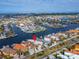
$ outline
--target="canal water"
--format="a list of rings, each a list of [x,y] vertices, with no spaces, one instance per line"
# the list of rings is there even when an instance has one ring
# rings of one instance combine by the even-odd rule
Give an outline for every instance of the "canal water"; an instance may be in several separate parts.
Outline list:
[[[14,25],[13,24],[13,28],[16,34],[18,34],[18,35],[12,38],[9,38],[0,40],[0,48],[1,48],[6,45],[9,45],[10,46],[15,43],[20,43],[21,42],[32,38],[32,33],[26,33],[22,31],[21,30],[21,29],[17,27]],[[51,28],[47,26],[44,26],[48,29],[47,30],[43,32],[39,32],[35,33],[38,37],[50,34],[59,32],[63,32],[68,30],[78,28],[79,26],[79,24],[68,24],[66,27],[62,28]]]

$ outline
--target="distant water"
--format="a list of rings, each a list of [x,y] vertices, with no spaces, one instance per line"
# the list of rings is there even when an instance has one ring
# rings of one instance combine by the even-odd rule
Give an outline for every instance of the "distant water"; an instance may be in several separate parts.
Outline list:
[[[18,33],[18,36],[11,38],[4,39],[0,40],[0,48],[1,48],[6,45],[9,45],[10,46],[15,43],[20,43],[21,42],[32,38],[32,33],[26,33],[22,32],[20,28],[18,28],[14,25],[13,24],[13,28],[16,33],[17,35]],[[46,26],[47,30],[43,32],[38,32],[35,34],[39,37],[43,35],[47,35],[52,33],[63,32],[71,29],[75,29],[75,28],[79,27],[79,24],[68,24],[68,26],[63,28],[51,28]]]

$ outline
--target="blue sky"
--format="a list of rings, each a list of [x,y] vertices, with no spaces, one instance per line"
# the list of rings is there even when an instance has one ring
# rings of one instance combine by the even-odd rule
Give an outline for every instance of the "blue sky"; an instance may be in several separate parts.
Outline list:
[[[54,13],[59,12],[79,12],[79,0],[0,0],[0,13],[42,13],[46,12],[47,13],[53,13],[56,12]]]

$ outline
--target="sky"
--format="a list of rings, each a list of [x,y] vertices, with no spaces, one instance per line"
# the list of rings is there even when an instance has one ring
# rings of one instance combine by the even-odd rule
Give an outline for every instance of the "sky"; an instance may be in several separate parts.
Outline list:
[[[79,0],[0,0],[0,13],[57,13],[70,12],[79,12]]]

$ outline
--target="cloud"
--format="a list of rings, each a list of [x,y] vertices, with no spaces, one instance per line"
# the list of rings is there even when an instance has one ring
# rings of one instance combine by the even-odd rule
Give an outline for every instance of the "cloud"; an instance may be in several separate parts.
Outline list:
[[[58,11],[58,12],[63,12],[63,11],[72,11],[72,10],[74,11],[77,10],[78,11],[79,9],[78,6],[79,6],[79,0],[0,0],[0,9],[2,9],[1,11],[3,11],[3,12],[7,10],[7,11],[9,12],[9,11],[16,12],[17,11],[17,12],[55,12]],[[10,10],[8,11],[8,10]]]
[[[0,3],[0,6],[15,6],[17,4],[12,3],[8,3],[4,2],[5,3]]]
[[[1,2],[0,0],[0,6],[15,6],[24,4],[26,0],[5,0],[7,1],[2,0]]]

